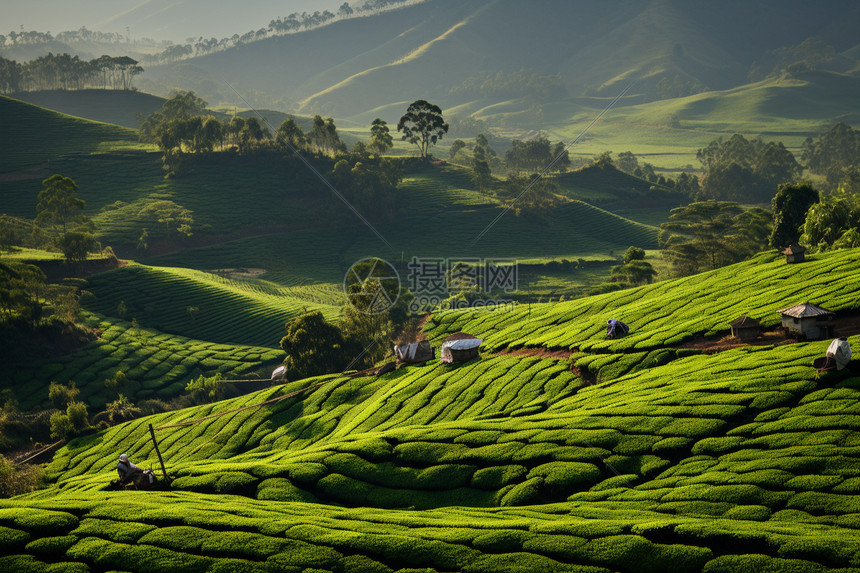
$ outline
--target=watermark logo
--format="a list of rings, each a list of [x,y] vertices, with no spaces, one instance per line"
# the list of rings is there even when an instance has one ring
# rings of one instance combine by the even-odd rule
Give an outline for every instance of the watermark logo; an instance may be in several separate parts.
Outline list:
[[[366,314],[378,314],[390,310],[399,300],[401,286],[405,286],[412,294],[408,307],[411,313],[431,312],[440,309],[474,308],[511,309],[517,304],[505,295],[516,292],[518,285],[518,262],[514,259],[500,259],[425,257],[414,257],[406,263],[406,284],[402,285],[398,271],[391,263],[376,257],[369,257],[356,262],[349,268],[344,280],[344,292],[349,303],[356,309]]]
[[[348,270],[344,278],[343,287],[344,293],[350,305],[364,314],[380,314],[386,312],[396,304],[399,297],[401,284],[400,277],[395,267],[386,261],[376,257],[368,257],[355,262]]]

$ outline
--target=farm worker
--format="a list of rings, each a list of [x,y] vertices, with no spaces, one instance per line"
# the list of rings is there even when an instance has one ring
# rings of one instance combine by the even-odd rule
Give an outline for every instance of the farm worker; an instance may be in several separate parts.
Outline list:
[[[835,361],[837,370],[842,370],[847,365],[850,360],[852,353],[850,345],[845,337],[834,339],[829,346],[826,352],[826,357],[830,360]]]
[[[143,474],[143,470],[139,467],[129,461],[128,455],[124,453],[119,456],[119,461],[116,467],[119,475],[120,484],[125,484],[132,480],[137,476]]]
[[[629,327],[625,324],[619,320],[615,319],[611,319],[607,321],[607,327],[606,338],[613,338],[626,335],[629,331]]]

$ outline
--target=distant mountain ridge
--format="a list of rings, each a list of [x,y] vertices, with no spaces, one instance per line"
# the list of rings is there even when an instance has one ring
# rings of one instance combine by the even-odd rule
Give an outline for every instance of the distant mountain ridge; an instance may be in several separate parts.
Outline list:
[[[353,117],[387,104],[425,98],[450,108],[467,102],[451,96],[452,88],[484,71],[511,73],[521,70],[559,78],[569,95],[613,96],[633,82],[632,92],[654,100],[702,91],[727,89],[745,84],[754,61],[765,69],[769,52],[816,37],[839,53],[841,71],[856,73],[857,39],[851,23],[860,21],[860,4],[846,0],[833,0],[810,7],[807,2],[767,0],[750,4],[735,0],[709,4],[667,0],[600,2],[596,0],[542,0],[524,5],[514,0],[434,0],[370,17],[340,21],[316,30],[262,40],[217,53],[149,69],[140,82],[142,89],[158,92],[168,85],[195,89],[211,102],[235,100],[224,81],[260,99],[260,105],[279,105],[310,113]]]

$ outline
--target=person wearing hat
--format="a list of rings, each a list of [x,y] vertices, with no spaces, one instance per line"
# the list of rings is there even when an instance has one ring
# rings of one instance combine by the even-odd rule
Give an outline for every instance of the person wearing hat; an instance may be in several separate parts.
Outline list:
[[[143,474],[143,470],[139,467],[129,461],[128,455],[124,453],[119,456],[119,461],[116,467],[117,471],[118,471],[120,484],[124,485],[135,480],[136,477]]]

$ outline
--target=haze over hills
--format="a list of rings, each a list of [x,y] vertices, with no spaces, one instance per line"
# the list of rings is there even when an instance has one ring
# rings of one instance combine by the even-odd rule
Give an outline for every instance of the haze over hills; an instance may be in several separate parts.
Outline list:
[[[832,65],[847,73],[856,68],[856,36],[849,22],[859,21],[860,5],[840,0],[818,4],[813,11],[805,2],[725,2],[706,4],[666,0],[605,3],[592,0],[580,2],[544,1],[525,9],[513,0],[481,1],[434,0],[371,17],[342,21],[307,32],[268,39],[168,65],[149,68],[140,82],[141,88],[156,90],[179,85],[196,90],[211,102],[236,100],[224,81],[261,99],[262,106],[275,102],[301,110],[349,118],[390,103],[426,98],[448,109],[474,99],[465,93],[452,94],[452,89],[482,72],[514,73],[522,69],[538,75],[557,76],[569,96],[593,95],[614,97],[632,82],[630,103],[660,99],[660,80],[677,84],[674,95],[733,88],[748,82],[747,76],[754,61],[766,68],[770,51],[815,37],[832,46],[838,55]],[[520,98],[515,94],[495,97],[495,102]],[[566,99],[554,93],[547,101]]]

